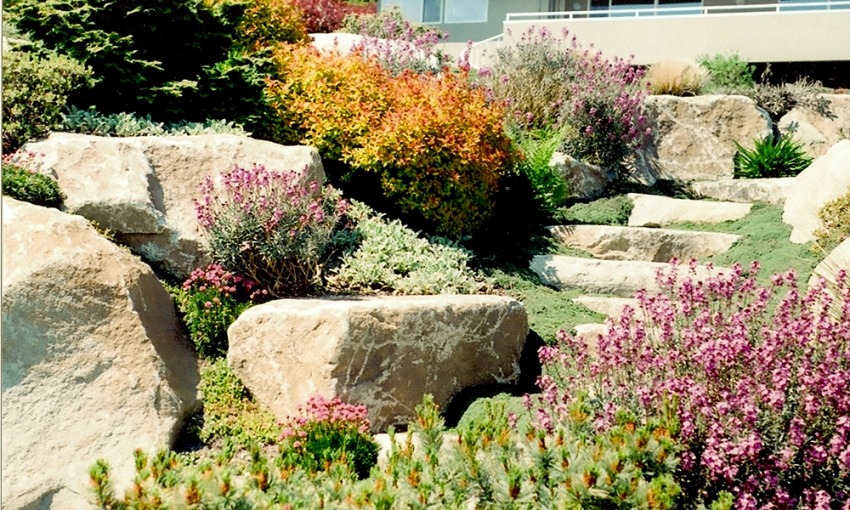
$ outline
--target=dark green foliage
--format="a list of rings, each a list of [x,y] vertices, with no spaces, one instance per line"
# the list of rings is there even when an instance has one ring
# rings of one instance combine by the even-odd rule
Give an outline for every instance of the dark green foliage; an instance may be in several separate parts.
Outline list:
[[[3,163],[2,168],[2,193],[12,198],[45,207],[60,208],[64,199],[64,196],[55,180],[48,176],[27,170],[11,164]]]
[[[561,132],[548,129],[535,130],[523,132],[518,130],[512,137],[523,156],[518,165],[519,171],[526,175],[536,195],[543,203],[549,211],[553,211],[564,204],[568,197],[569,191],[565,178],[549,165],[552,157],[564,141],[565,135]]]
[[[62,113],[72,92],[91,84],[91,71],[74,59],[47,51],[36,51],[32,52],[16,49],[3,52],[2,103],[2,147],[4,153],[9,153],[17,149],[26,142],[46,135],[60,125]]]
[[[778,136],[771,135],[761,140],[756,140],[752,150],[744,148],[736,142],[737,152],[733,158],[735,178],[762,178],[793,177],[809,166],[812,160],[805,152],[801,144],[792,140],[789,134]]]
[[[325,422],[315,422],[304,427],[304,436],[298,438],[299,446],[295,448],[282,448],[281,464],[290,468],[298,467],[308,472],[316,472],[325,470],[334,463],[339,462],[346,464],[356,478],[361,479],[367,478],[372,467],[377,463],[378,451],[378,446],[370,436],[360,431],[355,427],[342,427],[336,424]]]

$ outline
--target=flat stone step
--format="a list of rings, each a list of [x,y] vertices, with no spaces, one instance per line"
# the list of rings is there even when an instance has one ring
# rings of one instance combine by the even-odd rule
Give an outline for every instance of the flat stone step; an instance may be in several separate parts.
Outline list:
[[[721,202],[701,200],[679,199],[659,196],[639,194],[628,194],[634,205],[633,209],[628,222],[628,226],[643,227],[651,226],[656,227],[661,227],[683,222],[706,223],[718,223],[742,218],[751,212],[752,203]]]
[[[701,196],[718,200],[746,203],[753,202],[762,202],[777,205],[783,205],[787,194],[795,180],[793,176],[783,178],[743,179],[726,179],[710,181],[699,181],[691,183],[692,189]]]
[[[609,226],[599,225],[563,225],[549,227],[549,231],[556,240],[565,246],[582,249],[597,258],[608,260],[634,260],[656,262],[668,262],[674,257],[684,260],[695,258],[699,260],[727,251],[741,237],[733,234],[665,229],[657,228]]]
[[[602,294],[620,297],[633,297],[639,289],[645,289],[649,292],[657,292],[661,290],[656,281],[657,270],[667,270],[670,266],[665,263],[638,261],[617,261],[592,259],[559,255],[538,255],[533,257],[529,268],[539,276],[542,283],[563,290],[576,289],[589,294]],[[696,266],[696,278],[701,279],[729,271],[723,267],[710,270],[705,266]],[[684,275],[690,269],[684,265],[679,267]]]
[[[590,323],[592,324],[586,324],[576,325],[574,329],[576,332],[575,336],[579,339],[586,345],[588,354],[595,356],[598,351],[598,345],[599,337],[606,334],[608,331],[608,326],[605,324]]]
[[[630,306],[637,309],[638,301],[634,298],[611,297],[605,296],[591,296],[585,295],[573,299],[572,301],[585,307],[597,313],[603,314],[610,318],[615,318],[619,317],[625,307]]]

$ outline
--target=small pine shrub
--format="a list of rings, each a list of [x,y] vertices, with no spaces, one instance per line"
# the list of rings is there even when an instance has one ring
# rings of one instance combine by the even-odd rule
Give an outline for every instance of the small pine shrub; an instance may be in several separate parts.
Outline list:
[[[800,143],[792,140],[789,133],[779,136],[770,135],[762,140],[756,140],[752,150],[743,147],[736,142],[737,151],[733,159],[735,178],[760,178],[793,177],[809,166],[813,159],[808,156]]]
[[[187,280],[181,286],[170,289],[189,332],[196,351],[202,357],[220,357],[226,355],[228,346],[227,339],[227,328],[237,319],[240,314],[255,302],[262,299],[268,293],[263,289],[258,289],[256,283],[226,271],[221,265],[212,264],[204,268],[195,269]]]
[[[31,152],[17,153],[3,155],[2,170],[2,193],[12,198],[41,206],[60,209],[65,197],[56,181],[49,176],[30,169],[38,167],[37,155]]]
[[[281,431],[272,414],[254,401],[250,393],[228,366],[225,358],[220,358],[202,367],[199,389],[203,403],[203,423],[197,434],[202,441],[209,442],[216,440],[229,440],[236,445],[247,447],[254,445],[268,445],[277,443]]]
[[[283,469],[299,467],[309,472],[328,470],[331,465],[340,463],[348,467],[351,473],[359,479],[367,478],[372,467],[377,463],[378,445],[369,434],[369,423],[366,406],[345,403],[338,398],[328,399],[319,395],[314,395],[299,410],[299,414],[284,421],[281,438],[282,464]]]
[[[740,92],[740,91],[754,88],[754,67],[743,60],[736,54],[725,55],[721,54],[711,56],[703,55],[698,58],[698,63],[708,74],[708,81],[706,89],[714,93]]]
[[[823,255],[827,255],[844,240],[850,238],[850,192],[841,197],[827,203],[817,213],[823,227],[817,229],[814,233],[816,239],[812,249]]]
[[[45,136],[60,125],[62,113],[68,103],[69,95],[78,89],[92,85],[92,74],[91,70],[72,58],[49,52],[43,55],[22,51],[3,51],[2,110],[3,123],[2,136],[2,148],[4,153],[8,154],[16,150],[28,141]]]
[[[321,287],[323,270],[336,246],[346,238],[342,230],[342,220],[349,204],[330,186],[323,187],[314,181],[306,185],[295,171],[282,172],[270,171],[260,164],[248,169],[236,167],[220,176],[220,186],[209,176],[199,185],[200,197],[194,201],[199,224],[206,232],[209,252],[213,258],[229,271],[245,276],[267,290],[270,297],[301,296],[309,294]]]
[[[681,60],[665,60],[652,65],[647,72],[644,78],[647,82],[651,93],[656,95],[695,96],[700,94],[705,86],[708,79],[708,74],[705,70],[690,62]]]
[[[439,238],[427,240],[418,236],[416,232],[406,227],[398,220],[389,221],[381,215],[376,215],[362,204],[355,202],[349,215],[357,217],[358,221],[353,233],[357,240],[357,248],[343,255],[340,264],[329,279],[330,286],[336,291],[366,293],[378,291],[409,295],[431,294],[476,293],[484,287],[484,282],[468,266],[470,253],[447,240]]]

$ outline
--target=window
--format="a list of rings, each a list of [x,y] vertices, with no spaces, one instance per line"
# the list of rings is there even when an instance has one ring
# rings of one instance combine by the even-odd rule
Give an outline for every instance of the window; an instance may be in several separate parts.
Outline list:
[[[422,23],[440,23],[442,17],[441,14],[441,6],[442,0],[422,0],[423,8]]]
[[[417,23],[421,22],[423,13],[423,4],[422,0],[387,0],[383,3],[382,10],[388,10],[393,6],[398,6],[404,19]]]
[[[456,23],[487,22],[488,0],[445,0],[445,23]]]

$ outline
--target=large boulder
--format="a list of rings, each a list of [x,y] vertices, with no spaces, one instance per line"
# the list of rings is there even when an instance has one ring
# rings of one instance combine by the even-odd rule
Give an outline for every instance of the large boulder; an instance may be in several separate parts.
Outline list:
[[[426,393],[432,394],[437,405],[444,409],[454,395],[470,386],[517,380],[519,373],[519,359],[528,331],[526,311],[518,301],[502,296],[443,295],[336,299],[277,300],[250,308],[228,329],[229,344],[228,363],[250,391],[281,420],[296,411],[314,393],[367,405],[374,430],[395,424],[406,425],[415,415],[415,407]]]
[[[846,239],[838,246],[821,262],[815,268],[809,282],[809,288],[817,284],[818,280],[822,278],[826,280],[828,287],[833,294],[834,299],[840,299],[836,292],[839,272],[844,271],[850,278],[850,239]]]
[[[832,147],[825,155],[818,158],[806,169],[796,176],[794,185],[785,202],[782,220],[793,227],[790,240],[795,243],[803,243],[815,240],[814,233],[822,225],[818,215],[820,209],[829,202],[850,193],[850,140],[843,140]]]
[[[760,202],[778,205],[784,204],[787,194],[794,187],[795,177],[783,177],[781,178],[737,179],[727,179],[711,181],[699,181],[691,183],[691,188],[700,196],[723,201],[739,202],[743,203]]]
[[[850,94],[823,94],[818,97],[823,101],[824,109],[814,108],[810,106],[797,106],[779,120],[779,128],[783,131],[793,131],[793,139],[802,143],[808,154],[813,157],[818,157],[823,155],[835,144],[842,139],[850,137]]]
[[[65,133],[53,133],[44,141],[27,144],[24,149],[43,155],[41,171],[53,175],[66,195],[65,208],[68,212],[81,215],[114,232],[119,241],[126,244],[149,263],[179,278],[186,278],[194,268],[210,262],[204,250],[203,235],[197,222],[193,202],[197,194],[197,186],[207,176],[213,176],[232,169],[235,164],[249,167],[256,162],[274,170],[292,170],[303,172],[305,180],[324,180],[324,172],[318,153],[314,148],[302,146],[285,146],[235,135],[215,135],[115,138]]]
[[[754,140],[763,138],[772,133],[772,123],[768,114],[756,106],[753,100],[744,96],[711,95],[691,97],[662,96],[648,96],[644,102],[646,113],[653,131],[653,142],[641,150],[643,156],[637,159],[640,165],[651,165],[660,177],[682,181],[723,179],[733,177],[733,158],[736,152],[735,141],[746,147],[751,147]]]
[[[566,180],[570,196],[581,199],[595,199],[602,195],[612,179],[605,170],[597,166],[580,161],[564,153],[555,152],[548,165]]]
[[[148,266],[100,236],[84,218],[2,197],[3,244],[2,373],[2,505],[4,509],[90,508],[92,499],[87,470],[98,458],[105,458],[114,469],[115,480],[131,480],[134,472],[133,449],[151,450],[172,444],[185,416],[197,408],[198,364],[184,344],[170,297]]]

